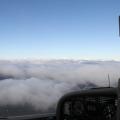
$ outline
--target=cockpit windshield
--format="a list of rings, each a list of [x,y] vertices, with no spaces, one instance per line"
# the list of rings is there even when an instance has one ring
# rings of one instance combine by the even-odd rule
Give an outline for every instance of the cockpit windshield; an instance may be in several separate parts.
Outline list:
[[[52,0],[0,0],[0,117],[8,117],[30,115],[37,115],[39,114],[51,116],[51,114],[55,117],[57,104],[60,98],[65,94],[74,91],[88,90],[88,89],[100,87],[116,87],[118,79],[120,76],[120,47],[118,18],[120,11],[120,0],[58,0],[60,1]],[[106,102],[107,98],[103,98],[106,106],[103,105],[98,98],[91,98],[87,99],[85,98],[71,106],[76,107],[75,115],[77,113],[77,109],[81,108],[81,115],[85,108],[88,111],[87,116],[89,112],[98,116],[98,111],[101,114],[106,114],[106,109],[110,109],[112,113],[115,112],[116,106]],[[95,105],[94,99],[98,99],[98,106]],[[65,114],[70,112],[67,107]],[[89,105],[83,105],[84,100]],[[69,103],[65,105],[69,107]]]

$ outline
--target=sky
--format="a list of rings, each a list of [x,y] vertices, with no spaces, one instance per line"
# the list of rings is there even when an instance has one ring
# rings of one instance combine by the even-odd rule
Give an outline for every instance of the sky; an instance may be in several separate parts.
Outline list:
[[[0,0],[0,59],[87,59],[94,60],[98,59],[103,60],[120,60],[120,41],[118,27],[118,17],[120,14],[120,0]]]

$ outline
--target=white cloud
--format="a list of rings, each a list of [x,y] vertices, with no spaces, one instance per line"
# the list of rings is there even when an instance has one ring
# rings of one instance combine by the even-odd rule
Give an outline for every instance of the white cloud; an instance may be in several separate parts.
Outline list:
[[[22,105],[26,103],[30,104],[31,105],[36,109],[44,110],[44,111],[56,105],[56,104],[61,96],[66,93],[73,90],[83,89],[78,87],[78,85],[82,85],[83,84],[87,86],[88,88],[88,82],[92,83],[98,86],[107,86],[108,84],[107,76],[109,72],[109,74],[111,79],[111,85],[114,86],[120,76],[120,62],[116,61],[93,61],[81,60],[83,61],[75,60],[77,61],[71,60],[50,60],[46,61],[0,61],[0,74],[1,78],[0,85],[0,105],[18,105],[16,104]]]

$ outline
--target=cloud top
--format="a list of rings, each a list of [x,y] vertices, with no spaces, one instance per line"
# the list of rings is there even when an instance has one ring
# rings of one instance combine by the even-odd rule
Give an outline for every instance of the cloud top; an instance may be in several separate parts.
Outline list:
[[[89,87],[98,86],[108,86],[108,80],[107,76],[109,73],[111,81],[111,86],[115,86],[117,83],[117,81],[120,76],[120,62],[116,61],[97,61],[77,60],[78,61],[72,60],[50,60],[46,61],[42,60],[35,61],[0,61],[0,105],[21,105],[28,104],[32,105],[34,109],[38,110],[39,109],[45,111],[46,111],[56,105],[60,97],[66,93],[74,90],[78,90],[85,89]]]

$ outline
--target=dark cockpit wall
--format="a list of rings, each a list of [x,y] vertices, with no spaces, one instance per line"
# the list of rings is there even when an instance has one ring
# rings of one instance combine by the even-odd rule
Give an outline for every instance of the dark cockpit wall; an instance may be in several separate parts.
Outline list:
[[[117,89],[115,88],[100,88],[98,89],[94,89],[78,92],[71,93],[66,95],[62,97],[58,104],[57,109],[57,120],[116,120],[117,110]]]

